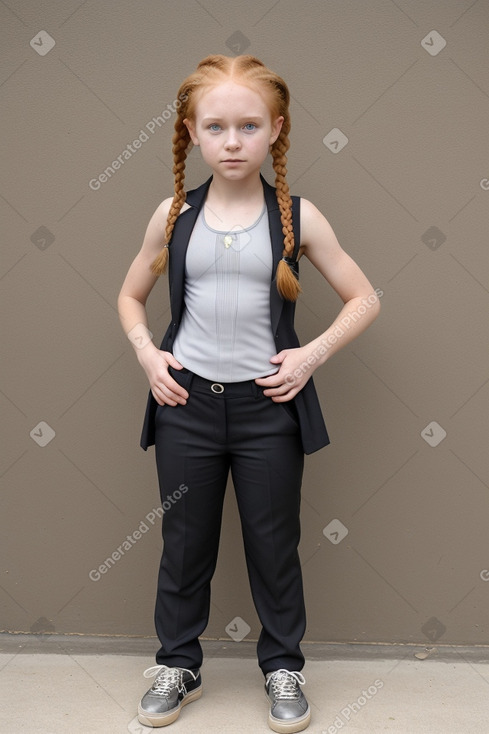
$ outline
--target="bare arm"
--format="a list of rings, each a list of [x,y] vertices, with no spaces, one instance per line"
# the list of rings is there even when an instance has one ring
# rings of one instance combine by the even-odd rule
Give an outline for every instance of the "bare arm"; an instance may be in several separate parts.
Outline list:
[[[148,225],[141,249],[130,266],[118,298],[118,312],[123,329],[133,345],[140,363],[147,375],[154,398],[161,405],[166,404],[174,406],[178,403],[185,404],[188,394],[168,373],[168,365],[180,370],[182,366],[171,353],[159,350],[152,342],[145,305],[148,297],[158,278],[151,271],[151,264],[161,250],[164,240],[164,232],[171,199],[165,199],[153,215]]]
[[[257,383],[267,388],[265,394],[277,402],[284,402],[290,400],[300,391],[317,367],[322,364],[366,329],[377,318],[380,308],[378,296],[362,270],[341,247],[329,223],[317,208],[309,200],[301,199],[301,247],[299,255],[306,256],[338,294],[345,304],[331,325],[317,338],[300,348],[284,350],[270,360],[280,366],[279,371],[274,375],[256,380]]]

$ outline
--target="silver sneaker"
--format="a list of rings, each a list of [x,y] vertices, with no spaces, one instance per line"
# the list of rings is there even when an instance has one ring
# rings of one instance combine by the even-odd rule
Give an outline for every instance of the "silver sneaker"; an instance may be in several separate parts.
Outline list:
[[[178,717],[183,706],[199,698],[202,694],[202,686],[200,672],[196,674],[189,670],[181,668],[171,668],[164,665],[155,665],[144,671],[144,677],[149,678],[157,675],[152,686],[143,697],[138,707],[138,718],[141,724],[154,727],[161,727],[173,723]]]
[[[272,730],[281,734],[292,734],[304,730],[310,724],[310,707],[300,687],[305,684],[304,676],[299,672],[291,672],[284,669],[280,669],[266,676],[265,690],[271,705],[268,721],[269,726]]]

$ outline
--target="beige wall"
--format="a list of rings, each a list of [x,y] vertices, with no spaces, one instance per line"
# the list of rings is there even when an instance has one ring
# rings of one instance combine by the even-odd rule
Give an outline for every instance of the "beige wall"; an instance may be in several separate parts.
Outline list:
[[[147,126],[173,102],[180,80],[209,52],[256,54],[287,78],[293,98],[289,179],[293,192],[313,200],[329,219],[343,245],[382,291],[383,314],[373,327],[315,374],[333,445],[308,458],[304,483],[302,557],[308,612],[307,640],[466,643],[488,643],[489,559],[487,541],[489,502],[487,456],[487,284],[489,73],[487,50],[489,7],[485,1],[294,0],[231,2],[96,0],[9,1],[0,5],[3,61],[0,80],[2,172],[0,208],[4,224],[0,284],[4,361],[0,402],[2,413],[0,623],[7,630],[153,635],[153,603],[160,548],[160,528],[149,520],[159,501],[152,449],[146,455],[138,445],[147,389],[145,377],[118,325],[116,295],[154,209],[172,190],[170,145],[173,117],[150,133]],[[228,496],[208,636],[257,638],[259,629],[248,589],[233,491]],[[307,262],[300,273],[305,292],[298,307],[297,328],[304,342],[325,330],[341,303]],[[159,340],[169,319],[165,281],[161,279],[149,304],[152,331]],[[97,191],[89,185],[143,130],[149,137]],[[128,538],[125,555],[97,581],[88,576]],[[208,176],[195,151],[190,157],[189,187]],[[349,142],[334,154],[322,140],[337,127]],[[349,530],[346,537],[332,535],[340,522]]]

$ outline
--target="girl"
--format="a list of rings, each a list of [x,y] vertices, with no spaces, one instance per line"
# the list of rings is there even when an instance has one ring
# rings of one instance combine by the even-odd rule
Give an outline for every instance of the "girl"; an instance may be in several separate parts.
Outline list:
[[[157,665],[144,673],[157,678],[138,706],[140,722],[157,728],[174,722],[184,705],[200,698],[202,653],[198,639],[208,622],[211,579],[215,569],[225,486],[231,470],[240,515],[250,586],[262,629],[256,650],[270,704],[269,725],[276,732],[298,732],[309,726],[310,709],[301,687],[304,658],[299,647],[306,627],[301,572],[298,554],[300,493],[304,457],[329,443],[311,375],[315,370],[374,321],[379,309],[378,299],[365,275],[341,248],[328,222],[310,201],[290,196],[286,178],[286,153],[289,147],[289,93],[285,82],[253,56],[226,57],[217,55],[206,57],[180,87],[173,142],[175,194],[160,204],[148,225],[142,248],[130,267],[119,297],[120,319],[151,385],[141,443],[144,449],[154,444],[162,502],[174,498],[163,522],[164,548],[159,572],[155,622],[161,646],[156,656]],[[306,256],[345,302],[336,320],[317,338],[301,348],[293,327],[295,302],[299,293],[298,260]],[[168,263],[172,319],[159,350],[151,341],[145,308],[146,299]],[[212,175],[203,185],[184,193],[185,160],[192,145],[199,146]],[[261,167],[270,151],[276,176],[274,189],[261,177]]]

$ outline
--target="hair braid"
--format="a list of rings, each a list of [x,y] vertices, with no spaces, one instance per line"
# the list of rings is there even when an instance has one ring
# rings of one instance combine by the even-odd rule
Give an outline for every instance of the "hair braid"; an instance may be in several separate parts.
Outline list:
[[[286,152],[290,145],[288,135],[290,124],[286,117],[279,136],[271,148],[271,153],[273,160],[273,166],[276,176],[275,182],[277,199],[281,215],[282,231],[284,238],[284,244],[283,257],[292,258],[295,244],[292,222],[292,202],[286,177],[287,170],[286,165],[287,161]],[[301,290],[299,282],[287,261],[281,259],[277,268],[277,286],[280,293],[286,300],[296,301]]]
[[[185,170],[186,158],[190,142],[190,137],[187,129],[183,122],[184,114],[179,113],[175,122],[175,132],[173,138],[173,157],[174,163],[173,167],[174,181],[174,195],[168,215],[165,231],[165,245],[157,257],[152,264],[151,268],[153,273],[160,275],[166,272],[168,261],[169,245],[176,220],[186,199],[186,194],[184,190]]]

